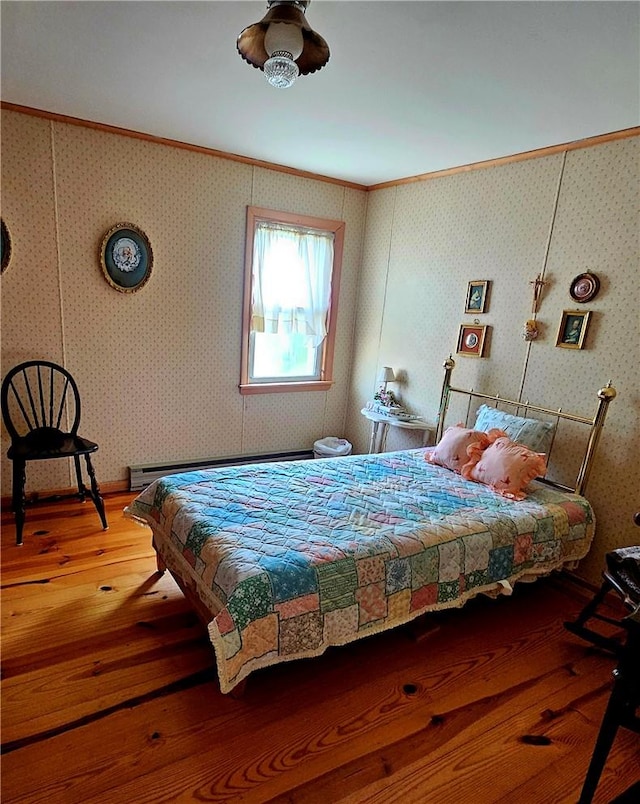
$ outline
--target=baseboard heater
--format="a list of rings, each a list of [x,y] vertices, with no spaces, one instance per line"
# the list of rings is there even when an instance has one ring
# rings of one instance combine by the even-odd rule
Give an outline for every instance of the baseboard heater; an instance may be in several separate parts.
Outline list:
[[[189,462],[179,462],[130,466],[130,491],[136,491],[142,490],[157,479],[166,475],[229,466],[278,461],[290,461],[312,459],[314,455],[312,450],[304,450],[300,451],[293,451],[234,456],[205,459]]]

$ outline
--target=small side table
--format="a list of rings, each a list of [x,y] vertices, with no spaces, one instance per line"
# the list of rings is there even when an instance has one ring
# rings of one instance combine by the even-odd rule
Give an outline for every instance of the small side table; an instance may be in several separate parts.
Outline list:
[[[423,431],[423,445],[426,440],[428,433],[433,430],[433,426],[422,420],[403,420],[393,416],[383,414],[363,407],[361,414],[372,423],[371,435],[369,449],[369,454],[382,452],[385,450],[388,431],[389,426],[410,430],[419,431]]]

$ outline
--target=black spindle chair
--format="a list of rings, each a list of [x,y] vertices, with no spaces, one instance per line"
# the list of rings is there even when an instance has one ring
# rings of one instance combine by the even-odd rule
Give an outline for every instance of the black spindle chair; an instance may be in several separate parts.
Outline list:
[[[25,491],[27,462],[31,461],[73,457],[80,501],[84,502],[86,495],[92,498],[104,529],[108,528],[105,510],[90,455],[98,450],[98,445],[78,435],[81,412],[80,396],[75,380],[67,370],[52,362],[35,360],[22,363],[9,371],[3,380],[0,401],[3,419],[12,442],[7,454],[13,464],[12,507],[15,516],[17,545],[22,545],[26,500]],[[90,481],[90,489],[86,489],[82,477],[80,456],[84,456]]]
[[[573,633],[614,654],[618,660],[617,667],[613,672],[614,684],[601,725],[578,804],[591,804],[600,778],[619,727],[640,733],[640,717],[637,713],[640,706],[640,545],[615,549],[605,555],[606,568],[603,572],[603,584],[593,600],[587,604],[574,621],[564,623],[565,627]],[[615,592],[622,600],[625,606],[631,613],[617,619],[601,613],[600,608],[609,592]],[[640,801],[640,765],[634,785],[617,801]],[[591,626],[602,623],[623,628],[620,637],[605,635]],[[640,511],[633,516],[635,524],[640,526]]]
[[[604,714],[578,804],[591,804],[601,775],[619,728],[624,728],[640,735],[640,718],[638,711],[640,704],[640,606],[622,621],[627,633],[625,643],[619,648],[617,668],[613,671],[614,681],[612,691]],[[617,801],[624,802],[640,801],[640,764],[632,785]]]

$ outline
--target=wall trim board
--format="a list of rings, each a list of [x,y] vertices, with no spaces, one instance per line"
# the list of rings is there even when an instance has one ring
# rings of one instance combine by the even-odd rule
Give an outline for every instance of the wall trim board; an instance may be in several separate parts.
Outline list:
[[[638,126],[570,142],[536,149],[516,154],[455,167],[372,185],[366,188],[368,192],[406,184],[421,182],[433,179],[441,178],[483,169],[495,167],[549,156],[564,152],[592,147],[624,139],[640,136],[640,126]]]
[[[78,126],[140,140],[190,151],[292,175],[301,178],[307,178],[366,192],[368,188],[363,185],[332,177],[301,170],[244,156],[154,135],[146,133],[38,109],[5,101],[0,101],[0,108],[7,111],[12,111],[61,123]]]
[[[164,145],[288,174],[303,178],[307,178],[366,192],[407,184],[420,182],[459,174],[553,155],[557,153],[587,148],[640,135],[640,126],[607,133],[565,143],[540,148],[511,155],[393,180],[368,186],[332,177],[305,171],[244,156],[150,134],[4,101],[0,101],[0,109],[42,118],[61,123],[83,127],[158,144]]]

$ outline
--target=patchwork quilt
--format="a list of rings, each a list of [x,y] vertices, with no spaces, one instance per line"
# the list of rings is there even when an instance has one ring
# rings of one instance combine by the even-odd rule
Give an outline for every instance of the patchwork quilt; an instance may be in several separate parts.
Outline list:
[[[595,527],[593,511],[585,498],[533,483],[526,500],[511,501],[446,469],[426,462],[422,448],[375,455],[247,465],[167,476],[153,483],[132,502],[126,513],[152,527],[154,546],[168,567],[194,590],[211,615],[209,634],[215,650],[221,690],[227,692],[254,670],[283,661],[317,655],[327,648],[402,624],[428,611],[458,606],[477,593],[509,590],[516,580],[547,573],[587,554]]]

